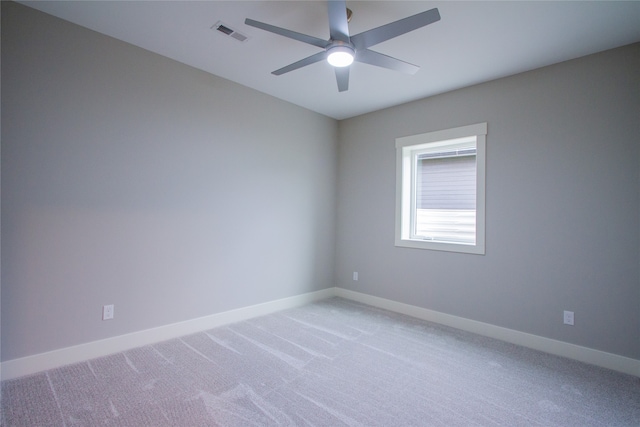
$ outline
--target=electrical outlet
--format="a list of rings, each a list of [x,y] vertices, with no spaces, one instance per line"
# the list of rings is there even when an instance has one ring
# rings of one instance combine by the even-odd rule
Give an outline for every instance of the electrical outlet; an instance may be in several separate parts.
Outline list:
[[[354,281],[358,281],[358,272],[353,272],[353,279]]]
[[[110,320],[114,318],[114,305],[104,305],[103,308],[103,313],[102,320]]]
[[[574,325],[574,312],[572,311],[564,311],[564,324],[570,325]]]

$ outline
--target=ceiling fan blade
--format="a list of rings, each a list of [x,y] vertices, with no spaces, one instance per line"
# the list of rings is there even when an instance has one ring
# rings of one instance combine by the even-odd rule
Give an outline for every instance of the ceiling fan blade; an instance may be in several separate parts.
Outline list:
[[[326,48],[330,44],[328,41],[304,34],[293,31],[257,21],[247,18],[245,20],[245,24],[251,26],[286,37],[309,44],[315,46],[322,48]]]
[[[366,49],[357,50],[355,61],[393,70],[409,74],[415,74],[420,68],[420,67],[380,53]]]
[[[349,82],[349,71],[350,67],[335,67],[336,78],[339,92],[343,92],[348,90]]]
[[[289,65],[279,69],[272,72],[272,74],[276,75],[280,75],[303,67],[326,59],[327,53],[326,51],[323,51],[305,58]]]
[[[328,10],[330,33],[330,39],[347,43],[349,43],[349,34],[347,17],[346,6],[346,1],[333,1],[331,0],[327,2],[328,4]]]
[[[351,41],[357,49],[365,49],[385,41],[430,24],[440,20],[439,10],[435,8],[430,10],[372,29],[358,34],[351,37]]]

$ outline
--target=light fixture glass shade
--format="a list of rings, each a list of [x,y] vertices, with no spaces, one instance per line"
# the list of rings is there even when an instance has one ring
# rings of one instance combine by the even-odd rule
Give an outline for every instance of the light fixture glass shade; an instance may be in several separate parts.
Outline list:
[[[354,60],[354,52],[351,48],[344,46],[337,46],[330,49],[327,58],[328,63],[335,67],[345,67],[350,65]]]

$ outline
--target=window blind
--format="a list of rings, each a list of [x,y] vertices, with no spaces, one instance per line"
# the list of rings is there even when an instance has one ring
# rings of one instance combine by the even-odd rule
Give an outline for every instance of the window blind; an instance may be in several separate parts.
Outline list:
[[[420,155],[418,159],[416,183],[416,206],[420,209],[475,209],[476,203],[476,155],[470,155],[440,158],[431,156],[434,154]]]

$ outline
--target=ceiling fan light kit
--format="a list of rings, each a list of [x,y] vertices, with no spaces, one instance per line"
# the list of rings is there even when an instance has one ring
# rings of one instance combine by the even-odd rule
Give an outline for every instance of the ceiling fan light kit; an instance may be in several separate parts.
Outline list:
[[[335,67],[345,67],[350,65],[354,62],[355,53],[354,49],[349,46],[345,45],[336,45],[338,46],[331,47],[327,49],[327,60],[329,64]]]
[[[280,75],[326,59],[335,69],[336,79],[339,92],[347,91],[349,82],[349,67],[354,61],[402,72],[409,74],[413,74],[419,70],[418,66],[372,51],[370,47],[440,20],[439,10],[435,8],[352,36],[349,35],[348,23],[351,17],[351,10],[347,9],[345,1],[332,1],[328,2],[328,11],[330,35],[329,41],[246,18],[245,24],[276,34],[318,47],[324,50],[294,63],[272,72],[275,75]]]

